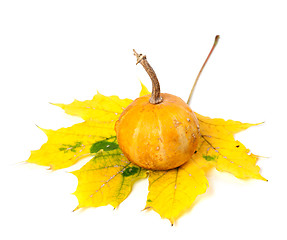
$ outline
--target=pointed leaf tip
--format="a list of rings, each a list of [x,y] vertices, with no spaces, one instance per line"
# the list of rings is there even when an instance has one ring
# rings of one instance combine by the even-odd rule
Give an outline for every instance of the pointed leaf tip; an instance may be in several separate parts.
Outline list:
[[[146,86],[140,81],[142,80],[139,80],[141,84],[141,89],[139,97],[140,95],[140,97],[143,96],[151,94],[148,90]]]

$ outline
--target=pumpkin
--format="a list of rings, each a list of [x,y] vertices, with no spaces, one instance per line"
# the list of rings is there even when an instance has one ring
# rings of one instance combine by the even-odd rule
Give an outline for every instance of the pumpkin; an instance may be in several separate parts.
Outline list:
[[[160,93],[160,86],[158,80],[154,71],[147,61],[145,56],[138,54],[134,51],[137,58],[137,63],[141,63],[149,75],[152,81],[152,94],[143,96],[135,100],[123,111],[115,125],[115,129],[119,146],[125,156],[132,162],[137,165],[146,169],[161,170],[166,170],[178,167],[190,160],[197,147],[200,134],[198,121],[195,114],[185,102],[180,97],[165,93]]]

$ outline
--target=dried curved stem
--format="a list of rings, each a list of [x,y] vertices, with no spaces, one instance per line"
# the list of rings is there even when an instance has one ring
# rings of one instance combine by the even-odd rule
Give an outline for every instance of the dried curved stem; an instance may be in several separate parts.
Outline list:
[[[136,64],[140,63],[144,68],[148,74],[152,82],[152,92],[151,97],[149,101],[152,104],[158,104],[162,102],[163,100],[161,96],[160,95],[160,85],[154,70],[153,69],[148,62],[145,55],[139,54],[133,49],[135,55],[137,59],[137,63]]]

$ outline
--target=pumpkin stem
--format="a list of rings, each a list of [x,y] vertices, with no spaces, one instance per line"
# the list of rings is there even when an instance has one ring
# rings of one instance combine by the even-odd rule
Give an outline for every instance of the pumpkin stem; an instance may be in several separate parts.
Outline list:
[[[191,98],[193,94],[195,88],[199,78],[207,62],[211,55],[219,40],[219,37],[221,36],[217,35],[216,35],[213,46],[212,47],[207,57],[198,74],[193,86],[188,99],[187,103],[189,106],[191,99]]]
[[[134,53],[134,54],[137,58],[137,62],[136,64],[140,63],[146,71],[151,79],[152,83],[152,92],[151,97],[149,101],[152,104],[158,104],[162,102],[163,100],[161,96],[160,95],[160,85],[154,70],[153,69],[148,62],[145,55],[139,54],[133,49]]]

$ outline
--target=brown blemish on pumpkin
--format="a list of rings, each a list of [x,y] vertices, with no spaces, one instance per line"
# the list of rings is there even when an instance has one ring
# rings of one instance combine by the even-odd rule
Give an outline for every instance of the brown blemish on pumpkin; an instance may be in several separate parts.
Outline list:
[[[174,125],[176,128],[182,124],[182,123],[178,121],[175,119],[174,121]]]

